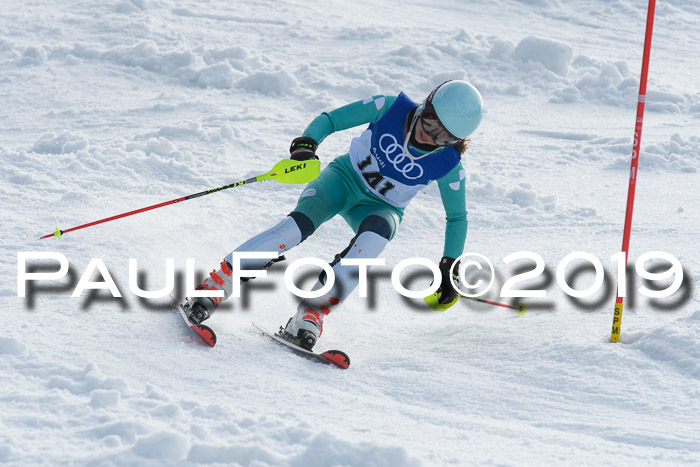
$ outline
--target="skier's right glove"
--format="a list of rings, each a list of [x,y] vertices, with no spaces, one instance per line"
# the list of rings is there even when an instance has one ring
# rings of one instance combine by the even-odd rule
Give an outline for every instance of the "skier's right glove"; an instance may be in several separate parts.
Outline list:
[[[291,159],[297,161],[318,160],[315,150],[317,149],[318,145],[311,137],[302,136],[294,139],[290,147]]]
[[[451,272],[452,267],[455,262],[454,258],[443,256],[440,261],[439,267],[441,274],[441,283],[439,291],[438,289],[439,297],[439,303],[445,309],[449,308],[457,302],[459,295],[454,286],[453,278]],[[457,264],[455,268],[460,267]]]

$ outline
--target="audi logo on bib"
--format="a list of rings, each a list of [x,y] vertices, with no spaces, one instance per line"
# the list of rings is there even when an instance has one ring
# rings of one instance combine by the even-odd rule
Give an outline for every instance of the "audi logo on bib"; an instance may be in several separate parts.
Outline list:
[[[417,163],[404,153],[402,145],[398,144],[397,140],[392,134],[386,133],[379,138],[379,149],[384,155],[387,161],[400,173],[406,178],[412,180],[420,178],[423,174],[423,167]],[[385,140],[389,140],[388,144]]]

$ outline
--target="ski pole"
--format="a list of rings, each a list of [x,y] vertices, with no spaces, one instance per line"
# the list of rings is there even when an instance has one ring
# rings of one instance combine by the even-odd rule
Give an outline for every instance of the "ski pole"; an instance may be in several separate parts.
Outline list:
[[[461,298],[463,298],[479,302],[488,304],[512,309],[516,310],[516,315],[517,313],[520,317],[526,313],[527,307],[524,303],[520,303],[516,306],[511,305],[494,301],[483,299],[476,297],[470,297],[459,294]]]
[[[297,161],[289,159],[285,159],[275,164],[271,170],[263,174],[227,185],[178,198],[150,206],[135,210],[67,229],[61,230],[57,227],[53,233],[42,236],[40,239],[48,238],[53,236],[59,239],[66,233],[122,218],[202,196],[251,183],[269,180],[273,180],[287,184],[300,184],[307,183],[317,178],[320,173],[320,162],[317,160]]]
[[[424,298],[424,302],[434,310],[437,311],[445,311],[455,303],[460,298],[467,299],[483,303],[512,309],[516,310],[516,314],[520,316],[524,315],[526,313],[527,307],[524,303],[519,303],[518,306],[509,305],[504,303],[483,299],[476,297],[471,297],[460,294],[452,302],[444,304],[439,304],[440,292],[436,292],[431,295]]]

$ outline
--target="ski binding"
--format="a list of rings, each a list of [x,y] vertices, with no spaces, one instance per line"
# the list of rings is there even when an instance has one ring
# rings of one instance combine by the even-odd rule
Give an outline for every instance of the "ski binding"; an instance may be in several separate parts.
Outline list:
[[[317,353],[300,347],[283,336],[283,329],[276,333],[272,333],[256,323],[252,323],[255,328],[265,336],[273,340],[279,344],[291,350],[300,356],[323,363],[332,365],[342,369],[347,369],[350,364],[349,356],[344,352],[337,350],[329,350],[321,353]]]
[[[210,347],[214,347],[216,343],[217,339],[216,335],[212,329],[205,325],[201,324],[197,325],[191,322],[189,318],[186,310],[183,304],[178,304],[177,307],[180,314],[190,329],[191,329],[205,341]]]

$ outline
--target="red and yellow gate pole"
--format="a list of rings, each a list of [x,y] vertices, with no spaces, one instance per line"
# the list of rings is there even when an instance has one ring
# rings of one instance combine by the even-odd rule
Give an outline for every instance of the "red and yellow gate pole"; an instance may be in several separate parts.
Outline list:
[[[641,142],[641,138],[646,96],[647,80],[655,10],[655,0],[649,0],[641,75],[640,82],[635,130],[630,173],[622,249],[625,255],[625,263],[627,265],[633,209]],[[610,342],[618,342],[620,338],[623,303],[623,297],[618,286],[617,296],[614,311],[614,315]]]

